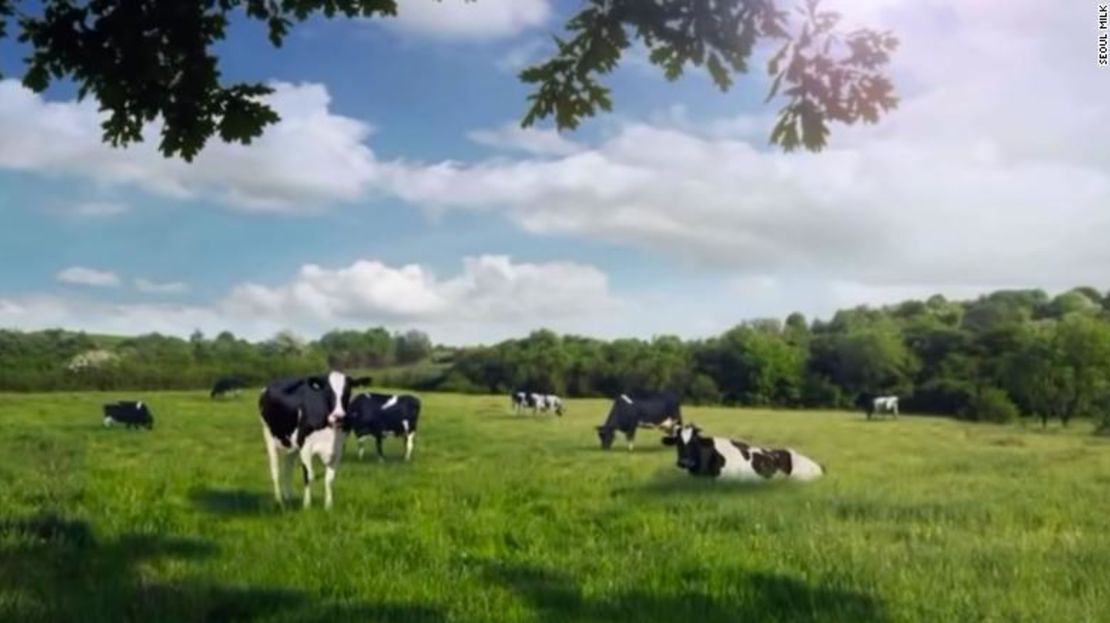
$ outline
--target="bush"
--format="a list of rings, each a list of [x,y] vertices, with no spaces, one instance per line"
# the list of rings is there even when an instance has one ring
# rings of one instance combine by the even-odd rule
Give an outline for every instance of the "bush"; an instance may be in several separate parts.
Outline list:
[[[906,410],[915,412],[948,415],[956,415],[965,411],[970,407],[974,393],[972,388],[966,383],[956,380],[940,378],[930,381],[915,390],[905,402]]]
[[[1007,423],[1016,420],[1019,415],[1018,409],[1005,391],[994,387],[984,388],[978,395],[972,396],[968,405],[960,414],[961,418],[975,421],[999,423]]]
[[[696,405],[713,404],[719,403],[721,399],[721,394],[716,383],[712,378],[705,374],[697,374],[690,382],[686,390],[686,396],[689,402]]]

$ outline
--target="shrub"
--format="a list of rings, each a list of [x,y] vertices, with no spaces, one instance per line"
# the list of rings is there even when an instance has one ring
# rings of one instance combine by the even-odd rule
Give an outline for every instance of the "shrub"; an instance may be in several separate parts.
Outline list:
[[[987,422],[1002,423],[1012,422],[1018,418],[1019,412],[1016,406],[1005,391],[994,387],[988,387],[972,397],[967,407],[959,415],[964,419]]]

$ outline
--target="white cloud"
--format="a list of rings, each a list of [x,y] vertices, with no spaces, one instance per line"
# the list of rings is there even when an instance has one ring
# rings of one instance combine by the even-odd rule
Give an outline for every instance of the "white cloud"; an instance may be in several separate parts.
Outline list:
[[[982,0],[874,1],[867,16],[897,31],[904,41],[894,69],[904,100],[900,109],[874,127],[835,128],[832,147],[821,154],[785,154],[765,148],[766,113],[695,124],[677,110],[666,123],[630,123],[603,142],[560,158],[383,167],[383,182],[403,199],[431,210],[497,210],[529,232],[598,239],[666,254],[739,274],[862,284],[869,287],[952,288],[1034,284],[1049,288],[1110,281],[1110,249],[1103,243],[1110,221],[1105,206],[1110,187],[1110,112],[1091,52],[1075,34],[1085,15],[1083,7],[1021,1]]]
[[[129,206],[123,203],[107,202],[83,202],[73,206],[66,211],[72,214],[78,216],[93,218],[115,216],[123,213],[129,210]]]
[[[275,91],[267,100],[283,119],[250,145],[228,145],[214,138],[192,164],[163,157],[155,150],[159,124],[151,124],[145,131],[147,142],[124,149],[114,149],[101,143],[99,118],[94,102],[47,102],[11,79],[0,81],[0,168],[77,176],[110,185],[131,185],[159,195],[177,198],[207,197],[251,211],[299,211],[315,209],[326,203],[359,199],[370,189],[376,175],[374,154],[364,143],[372,129],[365,123],[329,112],[330,97],[323,85],[274,83]],[[106,203],[90,209],[103,213]]]
[[[383,21],[387,24],[392,25],[401,30],[424,36],[446,39],[484,40],[511,37],[531,28],[543,25],[553,13],[548,0],[401,0],[398,4],[398,15],[396,19]]]
[[[522,128],[518,123],[508,122],[495,128],[476,130],[467,133],[470,139],[479,144],[503,150],[520,151],[535,155],[570,155],[583,150],[583,146],[567,138],[554,129]]]
[[[540,264],[515,263],[505,256],[486,255],[464,259],[463,273],[450,279],[441,279],[428,269],[414,264],[394,268],[377,261],[361,260],[345,268],[328,269],[312,264],[303,266],[290,283],[272,287],[251,283],[236,286],[226,301],[227,308],[243,314],[284,318],[297,317],[323,324],[346,320],[371,321],[407,320],[438,322],[506,322],[583,314],[611,304],[606,275],[594,267],[580,264],[556,262]]]
[[[421,328],[445,343],[470,344],[520,335],[540,326],[571,332],[627,332],[624,308],[610,292],[607,275],[595,267],[571,262],[518,263],[505,256],[486,255],[464,259],[461,273],[444,279],[422,265],[389,266],[373,260],[359,260],[347,267],[329,268],[305,264],[288,282],[276,285],[244,283],[234,287],[224,298],[208,304],[123,303],[41,294],[0,297],[0,327],[35,329],[58,327],[129,335],[153,331],[184,336],[198,328],[208,333],[230,330],[255,340],[268,337],[280,329],[291,328],[305,335],[317,335],[332,328],[382,325],[396,329]]]
[[[81,285],[93,287],[116,287],[120,285],[121,281],[118,275],[110,271],[105,271],[86,267],[76,266],[63,269],[56,274],[56,279],[60,282],[68,284]]]
[[[180,281],[162,282],[153,281],[143,278],[137,278],[133,280],[133,285],[136,290],[140,292],[152,294],[182,294],[188,292],[190,288],[188,284]]]

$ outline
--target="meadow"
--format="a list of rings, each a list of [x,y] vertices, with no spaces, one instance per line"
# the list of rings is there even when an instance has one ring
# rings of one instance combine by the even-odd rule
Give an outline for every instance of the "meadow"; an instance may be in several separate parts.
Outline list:
[[[574,621],[1107,621],[1110,615],[1110,442],[1077,425],[1074,430],[971,424],[924,416],[868,422],[858,413],[685,408],[686,417],[711,432],[771,445],[789,445],[827,465],[829,476],[809,485],[781,482],[746,486],[694,479],[674,467],[674,452],[659,443],[659,433],[642,430],[636,450],[599,451],[593,428],[605,415],[604,400],[572,400],[566,417],[510,415],[507,397],[427,394],[412,464],[400,462],[401,442],[387,440],[388,461],[357,460],[352,439],[338,473],[335,510],[279,509],[273,501],[253,392],[228,401],[212,401],[202,392],[0,395],[0,621],[377,621],[401,622]],[[150,403],[157,423],[152,432],[102,428],[98,408],[105,400],[142,397]]]

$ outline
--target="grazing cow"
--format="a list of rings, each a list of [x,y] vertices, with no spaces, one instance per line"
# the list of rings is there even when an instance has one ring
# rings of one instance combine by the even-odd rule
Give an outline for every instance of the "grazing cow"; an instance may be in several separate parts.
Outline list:
[[[236,392],[247,385],[245,381],[239,377],[221,377],[216,380],[210,392],[210,397],[214,399],[219,396],[229,393]]]
[[[857,406],[866,412],[867,419],[871,420],[875,414],[891,413],[896,419],[899,413],[898,406],[899,397],[893,395],[883,396],[877,396],[873,394],[863,393],[857,399]]]
[[[364,456],[364,437],[371,436],[375,437],[377,451],[380,461],[384,461],[382,446],[383,436],[388,433],[405,437],[405,461],[410,460],[416,435],[421,403],[417,397],[410,395],[397,395],[373,393],[363,393],[351,401],[345,426],[349,430],[353,430],[357,438],[359,460]]]
[[[657,427],[669,432],[682,423],[680,404],[677,396],[669,392],[639,395],[634,398],[624,394],[615,399],[604,424],[596,427],[602,449],[609,450],[614,440],[616,431],[621,431],[627,440],[629,452],[633,450],[636,431],[638,427]]]
[[[532,393],[527,395],[527,403],[532,409],[533,414],[540,412],[554,411],[558,416],[562,416],[564,412],[564,405],[562,400],[559,396],[550,394],[544,394]]]
[[[104,426],[109,427],[114,423],[124,424],[128,428],[146,427],[149,431],[153,426],[153,418],[146,404],[141,401],[122,401],[115,403],[105,404],[103,408],[104,418]]]
[[[369,383],[370,379],[353,379],[340,372],[333,371],[326,375],[275,381],[266,386],[259,397],[259,407],[276,500],[281,504],[293,497],[288,475],[293,457],[299,454],[304,480],[304,492],[303,503],[306,508],[311,505],[311,483],[314,478],[313,459],[318,456],[325,467],[325,508],[331,508],[333,499],[332,488],[344,441],[343,420],[346,416],[352,387]]]
[[[684,425],[674,435],[664,438],[663,444],[675,446],[677,451],[677,466],[695,476],[719,477],[742,480],[768,480],[780,473],[790,479],[808,481],[821,477],[825,472],[824,468],[813,460],[790,449],[773,449],[756,447],[744,442],[721,437],[703,437],[699,428],[693,425]]]

